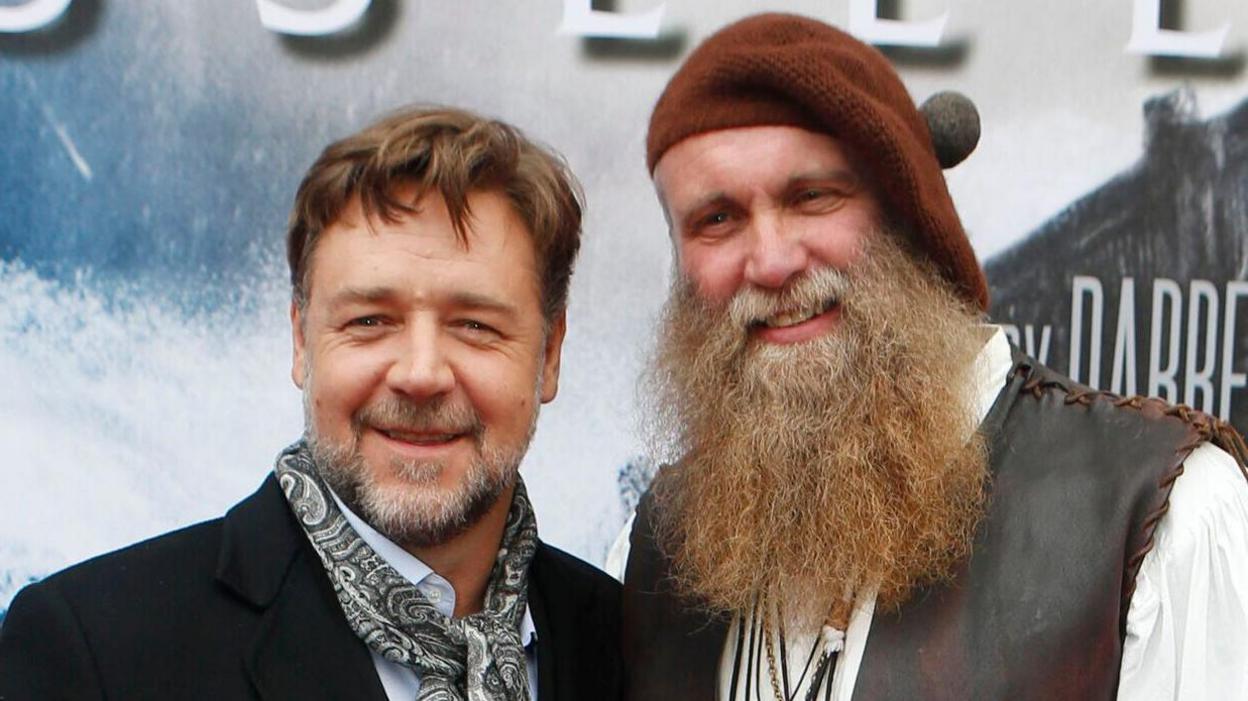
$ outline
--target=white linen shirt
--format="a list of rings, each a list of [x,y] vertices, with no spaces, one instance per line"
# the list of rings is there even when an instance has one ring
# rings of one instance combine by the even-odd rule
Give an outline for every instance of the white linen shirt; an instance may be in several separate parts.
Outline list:
[[[388,564],[407,580],[413,583],[439,612],[450,618],[454,611],[456,596],[451,584],[421,561],[374,529],[366,522],[351,511],[331,489],[331,494],[347,521],[360,537]],[[412,668],[386,659],[370,648],[373,663],[389,701],[412,701],[420,690],[420,678],[418,672]],[[529,699],[537,700],[536,631],[527,605],[520,626],[520,641],[525,646],[529,692]]]
[[[1141,564],[1127,617],[1118,698],[1131,701],[1221,699],[1248,699],[1248,558],[1248,484],[1231,456],[1208,442],[1192,452],[1170,495],[1170,509],[1156,527],[1154,546]],[[831,700],[851,700],[874,610],[875,592],[870,590],[856,600],[833,676]],[[996,327],[976,360],[978,418],[981,423],[1004,386],[1012,364],[1011,351],[1002,329]],[[802,652],[788,656],[789,679],[800,679],[807,652],[814,644],[819,631],[807,631],[805,635],[788,635],[789,649]],[[605,570],[622,580],[626,566],[633,515],[608,553]],[[720,662],[719,700],[727,701],[732,673],[739,618],[728,633]],[[747,692],[758,701],[775,701],[769,682],[764,681]],[[743,656],[741,674],[744,680],[748,661]],[[795,698],[805,698],[806,689],[803,685]]]

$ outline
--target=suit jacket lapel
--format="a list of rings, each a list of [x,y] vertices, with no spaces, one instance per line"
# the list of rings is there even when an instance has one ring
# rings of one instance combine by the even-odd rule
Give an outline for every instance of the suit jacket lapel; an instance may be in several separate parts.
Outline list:
[[[347,624],[325,572],[290,511],[275,478],[271,475],[257,492],[226,515],[217,575],[219,582],[260,611],[260,622],[252,632],[243,662],[260,696],[265,699],[328,698],[374,699],[384,701],[386,697],[366,646],[356,637]]]
[[[616,701],[623,682],[618,651],[619,625],[618,592],[610,598],[599,588],[594,590],[584,574],[569,568],[549,546],[539,543],[529,574],[528,603],[537,634],[538,701],[578,701],[590,698],[602,701]]]
[[[246,662],[256,688],[263,699],[340,698],[386,700],[385,694],[367,648],[348,626],[320,564],[308,557],[298,557],[285,586],[266,612],[253,640],[250,655]]]
[[[538,680],[537,688],[538,698],[542,701],[551,701],[562,697],[556,689],[555,659],[564,652],[555,647],[560,644],[559,637],[552,632],[549,616],[549,612],[542,594],[530,579],[528,595],[528,607],[536,633]]]

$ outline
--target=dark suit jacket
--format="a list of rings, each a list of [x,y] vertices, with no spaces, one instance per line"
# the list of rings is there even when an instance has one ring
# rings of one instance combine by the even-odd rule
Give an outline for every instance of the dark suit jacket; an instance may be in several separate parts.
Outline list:
[[[367,648],[350,630],[321,564],[291,512],[274,478],[270,476],[257,492],[231,509],[224,518],[189,527],[86,562],[25,588],[13,601],[0,632],[0,700],[63,699],[376,699],[386,698]],[[619,586],[613,579],[568,554],[541,543],[530,568],[529,602],[538,640],[538,691],[540,701],[618,699],[622,676],[619,654]]]

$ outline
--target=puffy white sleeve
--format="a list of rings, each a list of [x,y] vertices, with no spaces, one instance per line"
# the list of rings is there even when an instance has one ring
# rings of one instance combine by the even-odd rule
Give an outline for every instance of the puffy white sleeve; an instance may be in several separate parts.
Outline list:
[[[1233,459],[1218,447],[1204,443],[1187,458],[1183,475],[1175,482],[1170,498],[1170,509],[1157,526],[1154,548],[1146,555],[1138,574],[1136,588],[1128,612],[1118,698],[1133,701],[1147,700],[1248,699],[1248,482]]]

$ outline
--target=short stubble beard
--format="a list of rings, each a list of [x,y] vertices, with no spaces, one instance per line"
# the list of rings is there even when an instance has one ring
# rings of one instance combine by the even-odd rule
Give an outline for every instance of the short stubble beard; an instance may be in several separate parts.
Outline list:
[[[352,437],[346,442],[335,442],[317,434],[311,410],[312,375],[310,365],[305,365],[304,403],[306,441],[319,474],[348,509],[392,542],[411,549],[442,545],[474,526],[515,483],[522,460],[535,431],[540,408],[540,374],[527,436],[516,445],[492,445],[485,427],[470,406],[456,405],[442,398],[419,403],[394,396],[363,408],[351,418]],[[360,449],[364,429],[373,425],[404,428],[413,432],[454,427],[474,443],[477,453],[459,484],[447,493],[437,485],[446,466],[440,461],[393,459],[382,469],[402,481],[399,486],[385,486],[377,478],[377,470],[369,467]]]
[[[678,277],[665,311],[654,358],[642,385],[643,427],[657,460],[680,463],[661,472],[654,485],[659,546],[672,558],[677,588],[713,610],[747,613],[761,595],[778,595],[788,618],[809,624],[863,592],[878,586],[877,607],[896,609],[918,586],[945,578],[967,554],[984,507],[987,475],[984,441],[975,429],[972,369],[982,343],[978,317],[934,272],[917,263],[888,232],[873,232],[863,256],[845,275],[829,268],[815,271],[778,294],[747,288],[729,303],[715,306],[700,300],[689,281]],[[786,346],[762,343],[749,334],[755,320],[785,310],[818,304],[833,296],[841,301],[841,321],[832,332],[812,341]]]

